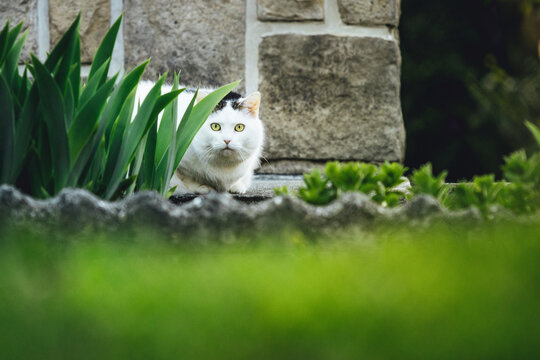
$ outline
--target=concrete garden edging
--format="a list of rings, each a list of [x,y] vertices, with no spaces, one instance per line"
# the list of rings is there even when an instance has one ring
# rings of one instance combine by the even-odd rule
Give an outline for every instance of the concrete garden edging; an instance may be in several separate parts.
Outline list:
[[[0,188],[0,224],[31,225],[37,229],[44,230],[56,229],[72,234],[90,230],[159,231],[178,241],[190,237],[205,241],[210,238],[222,239],[236,235],[259,236],[266,234],[274,235],[292,228],[300,230],[309,235],[316,235],[346,229],[351,226],[367,229],[380,225],[410,224],[418,226],[436,221],[483,221],[480,213],[474,209],[458,212],[449,212],[442,208],[436,200],[429,196],[418,196],[404,205],[394,209],[386,209],[371,201],[366,195],[359,193],[347,193],[329,205],[322,207],[310,205],[296,198],[278,197],[252,204],[235,200],[230,194],[214,192],[182,204],[176,205],[160,196],[157,192],[145,191],[116,202],[104,201],[87,191],[80,189],[66,189],[56,196],[46,200],[38,200],[23,194],[11,186],[3,184]]]

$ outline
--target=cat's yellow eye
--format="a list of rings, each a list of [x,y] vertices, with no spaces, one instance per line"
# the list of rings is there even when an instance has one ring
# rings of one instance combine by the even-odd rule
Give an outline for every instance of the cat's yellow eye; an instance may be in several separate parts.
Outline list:
[[[237,124],[235,127],[235,131],[240,132],[242,132],[244,130],[245,126],[244,124]]]
[[[212,123],[211,125],[211,129],[214,131],[218,131],[222,129],[221,128],[220,124],[216,123]]]

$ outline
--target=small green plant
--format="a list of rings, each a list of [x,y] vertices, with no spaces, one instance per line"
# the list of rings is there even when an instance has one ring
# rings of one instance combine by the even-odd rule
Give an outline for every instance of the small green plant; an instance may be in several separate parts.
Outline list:
[[[464,182],[457,184],[452,193],[449,195],[444,203],[449,209],[453,210],[467,208],[473,206],[479,209],[484,216],[488,216],[494,207],[499,204],[499,194],[503,188],[504,184],[495,181],[493,173],[482,176],[475,176],[472,182]]]
[[[273,190],[275,195],[278,196],[290,196],[291,194],[287,186],[281,186],[283,187],[274,188]]]
[[[448,172],[444,171],[437,176],[433,175],[432,167],[431,163],[427,163],[416,170],[414,170],[410,178],[411,186],[409,198],[413,197],[420,194],[427,194],[433,196],[443,203],[448,193],[449,189],[445,182],[445,180]]]
[[[517,214],[531,214],[540,210],[540,151],[528,157],[524,150],[520,150],[505,158],[502,168],[505,181],[495,181],[494,175],[475,176],[471,182],[462,182],[453,187],[445,182],[448,172],[444,171],[437,175],[433,174],[432,166],[429,162],[413,172],[410,178],[411,186],[408,199],[421,194],[428,194],[438,199],[441,204],[451,210],[475,207],[488,219],[499,208],[505,208]],[[300,188],[297,194],[293,194],[285,187],[274,190],[277,195],[289,196],[295,195],[307,202],[316,205],[325,205],[337,198],[344,192],[355,191],[365,193],[378,203],[384,206],[390,207],[398,205],[406,195],[395,187],[403,182],[403,174],[407,169],[398,163],[384,163],[379,167],[372,164],[352,162],[348,163],[330,162],[326,164],[324,175],[317,170],[304,175],[304,187]],[[527,121],[526,124],[540,147],[540,129]]]
[[[140,106],[136,115],[132,118],[137,87],[148,61],[138,66],[118,81],[118,74],[108,79],[112,53],[121,22],[121,16],[109,29],[96,53],[86,83],[81,77],[80,39],[79,34],[80,14],[42,64],[34,55],[21,76],[16,65],[27,33],[19,37],[22,23],[11,29],[8,22],[0,33],[0,125],[2,129],[0,149],[0,183],[14,184],[20,189],[37,197],[45,198],[56,194],[65,187],[78,187],[85,188],[106,199],[114,199],[140,189],[154,189],[165,195],[168,191],[168,183],[191,141],[215,106],[237,83],[228,84],[210,94],[195,105],[196,94],[176,130],[177,105],[175,99],[184,89],[178,89],[178,76],[174,77],[176,86],[170,93],[160,94],[166,74],[159,79]],[[158,130],[157,116],[164,109],[163,120]]]
[[[375,201],[385,206],[391,207],[397,205],[401,198],[406,194],[394,188],[403,182],[402,176],[407,169],[398,163],[384,163],[379,167],[372,164],[351,162],[347,163],[330,162],[326,164],[324,175],[319,170],[315,169],[310,174],[304,174],[304,186],[298,190],[297,196],[309,203],[316,205],[324,205],[329,203],[334,200],[343,193],[352,191],[365,193]],[[286,187],[278,188],[274,192],[279,195],[292,195]]]
[[[330,182],[328,178],[322,175],[316,168],[309,174],[304,174],[304,179],[305,187],[299,189],[298,194],[303,200],[309,203],[317,205],[324,205],[334,200],[337,196],[337,188]]]
[[[540,207],[540,152],[537,152],[528,157],[525,151],[521,150],[513,153],[504,159],[505,163],[502,167],[504,178],[509,182],[502,190],[500,201],[502,205],[516,213],[526,214],[536,212]],[[540,146],[540,132],[537,127],[530,123],[526,123],[529,128]]]

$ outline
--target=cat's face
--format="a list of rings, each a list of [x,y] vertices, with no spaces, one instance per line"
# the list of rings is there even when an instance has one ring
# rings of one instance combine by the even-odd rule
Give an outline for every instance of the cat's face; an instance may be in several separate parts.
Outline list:
[[[252,155],[261,151],[263,139],[263,126],[258,116],[260,101],[260,93],[257,92],[243,99],[237,93],[230,93],[218,105],[197,134],[192,144],[194,150],[198,152],[200,156],[217,165],[233,165],[243,161]]]

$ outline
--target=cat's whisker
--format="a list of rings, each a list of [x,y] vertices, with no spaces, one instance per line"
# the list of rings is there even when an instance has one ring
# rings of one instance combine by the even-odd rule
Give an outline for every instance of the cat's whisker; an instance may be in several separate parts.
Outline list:
[[[260,159],[265,161],[265,162],[269,164],[270,162],[269,161],[265,156],[261,155],[260,154]]]

